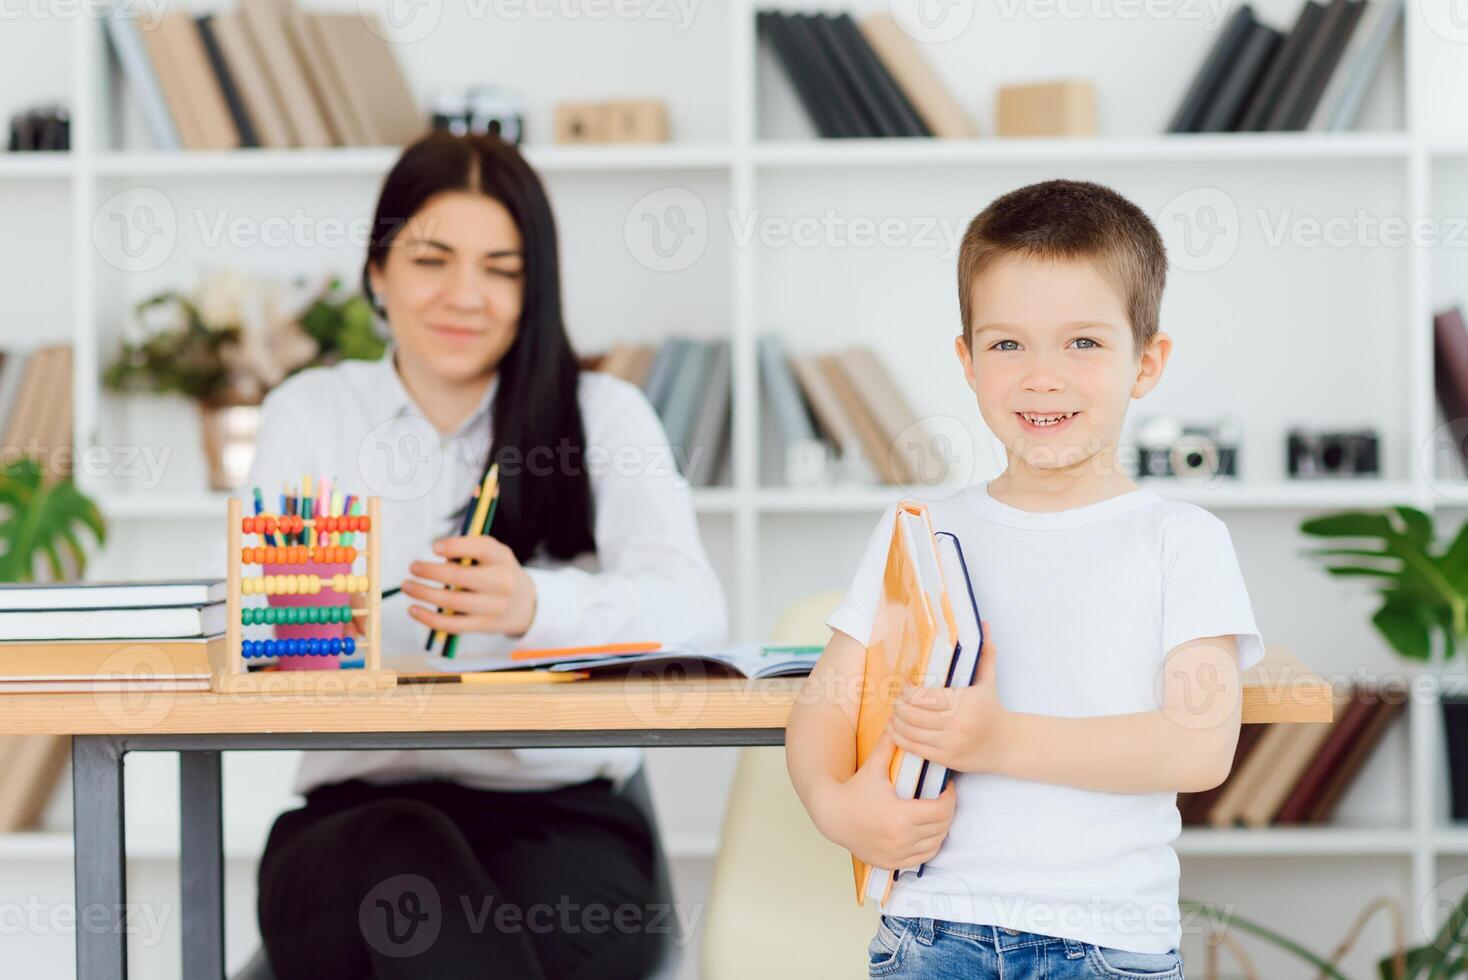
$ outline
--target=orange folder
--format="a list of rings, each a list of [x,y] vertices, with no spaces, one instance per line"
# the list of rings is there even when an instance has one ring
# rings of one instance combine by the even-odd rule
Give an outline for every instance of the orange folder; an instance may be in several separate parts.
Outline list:
[[[883,577],[882,593],[866,653],[856,736],[856,757],[858,767],[867,759],[891,719],[893,702],[907,685],[923,685],[930,675],[929,666],[934,654],[946,644],[949,660],[957,633],[956,622],[942,582],[931,524],[925,505],[903,501],[898,507]],[[873,867],[852,855],[858,905],[864,904],[865,897],[880,888],[881,904],[887,900],[895,875],[893,870]],[[888,775],[896,788],[907,754],[902,749],[895,750]]]

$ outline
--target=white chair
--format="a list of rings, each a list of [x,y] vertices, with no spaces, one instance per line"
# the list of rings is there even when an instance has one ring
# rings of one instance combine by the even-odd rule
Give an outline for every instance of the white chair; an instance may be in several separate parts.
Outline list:
[[[702,945],[702,980],[744,980],[752,978],[866,977],[866,948],[875,930],[877,913],[873,904],[857,907],[850,854],[819,835],[789,782],[783,748],[761,747],[741,751],[729,799],[711,884]],[[770,640],[781,643],[824,644],[831,634],[824,621],[842,597],[834,592],[810,596],[787,609],[775,626]]]

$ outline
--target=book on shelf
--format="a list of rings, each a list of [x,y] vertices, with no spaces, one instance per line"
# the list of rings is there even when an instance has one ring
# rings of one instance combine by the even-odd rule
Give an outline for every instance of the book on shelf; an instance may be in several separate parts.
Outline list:
[[[728,339],[704,340],[675,336],[660,344],[617,344],[604,353],[586,358],[583,365],[640,387],[664,426],[678,469],[692,486],[703,487],[727,484],[732,424],[732,351]]]
[[[804,112],[821,138],[898,138],[917,137],[968,138],[978,135],[974,126],[890,14],[873,12],[856,21],[847,13],[789,13],[762,9],[756,13],[756,31],[789,82]]]
[[[1283,33],[1267,24],[1253,20],[1237,54],[1229,63],[1216,91],[1209,98],[1196,128],[1200,132],[1231,132],[1237,128],[1247,107],[1248,101],[1271,59],[1276,56],[1284,41]]]
[[[1240,132],[1263,131],[1270,114],[1278,103],[1289,78],[1296,72],[1306,48],[1316,31],[1325,12],[1325,6],[1317,0],[1306,0],[1287,36],[1261,74],[1236,128]]]
[[[766,410],[764,414],[765,479],[770,483],[803,485],[818,483],[823,478],[826,448],[818,436],[809,408],[803,397],[782,341],[774,334],[764,334],[757,341],[760,389]]]
[[[178,8],[142,21],[114,7],[107,18],[106,33],[128,87],[141,106],[148,134],[158,149],[228,150],[243,147],[304,147],[404,145],[426,132],[427,118],[417,104],[388,43],[362,13],[317,13],[300,10],[293,0],[240,0],[237,8],[195,16]]]
[[[1271,112],[1265,128],[1274,131],[1300,131],[1307,127],[1317,103],[1338,63],[1365,5],[1365,0],[1331,0],[1319,27],[1307,46],[1297,70],[1287,80],[1278,102]]]
[[[759,363],[761,386],[768,407],[766,440],[770,442],[764,477],[767,483],[806,485],[835,482],[864,484],[874,477],[883,484],[913,485],[922,482],[924,475],[940,471],[926,427],[882,361],[870,348],[857,346],[823,354],[788,354],[777,337],[768,335],[760,340]],[[807,460],[826,461],[828,468],[812,467]]]
[[[1342,131],[1353,127],[1403,17],[1404,0],[1306,0],[1288,34],[1259,20],[1250,4],[1240,5],[1225,23],[1185,92],[1168,125],[1167,132]]]
[[[1450,424],[1468,417],[1468,332],[1460,309],[1455,307],[1436,314],[1433,324],[1434,348],[1434,377],[1436,398],[1445,418]],[[1468,446],[1460,439],[1455,439],[1461,459],[1468,464]]]
[[[1332,722],[1320,724],[1276,723],[1241,726],[1231,773],[1221,785],[1199,793],[1179,794],[1178,805],[1183,825],[1224,829],[1240,825],[1253,828],[1273,826],[1329,823],[1339,801],[1379,743],[1390,723],[1401,713],[1406,694],[1389,686],[1358,685],[1336,698]]]
[[[1255,21],[1252,6],[1245,3],[1234,11],[1220,32],[1168,126],[1168,133],[1201,132],[1203,121],[1223,86],[1224,80],[1237,60],[1252,32]]]
[[[0,426],[6,447],[35,458],[48,478],[69,476],[69,450],[72,445],[73,410],[72,393],[72,348],[68,345],[53,345],[31,350],[0,351]]]
[[[66,768],[71,742],[69,736],[53,735],[21,735],[0,738],[0,833],[11,833],[28,829],[35,826]]]

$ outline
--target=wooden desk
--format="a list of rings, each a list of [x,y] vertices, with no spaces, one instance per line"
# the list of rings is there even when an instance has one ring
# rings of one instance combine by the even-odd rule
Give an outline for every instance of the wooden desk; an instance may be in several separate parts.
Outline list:
[[[77,971],[80,980],[121,980],[126,976],[125,855],[123,812],[124,755],[131,751],[176,751],[180,758],[181,843],[180,847],[183,975],[191,979],[224,977],[221,753],[227,750],[436,749],[631,746],[778,745],[801,683],[797,678],[754,682],[692,676],[590,680],[568,685],[519,684],[507,686],[415,685],[381,691],[353,684],[351,671],[344,671],[341,692],[230,695],[207,693],[0,695],[0,734],[72,734],[73,764]],[[1246,674],[1242,718],[1247,722],[1329,722],[1332,710],[1331,688],[1281,648],[1271,648],[1264,661]],[[106,927],[96,927],[104,909]]]

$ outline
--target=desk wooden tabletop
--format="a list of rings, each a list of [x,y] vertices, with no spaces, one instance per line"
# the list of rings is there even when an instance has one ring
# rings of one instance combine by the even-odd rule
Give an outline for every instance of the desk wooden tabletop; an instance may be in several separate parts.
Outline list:
[[[337,692],[234,694],[187,692],[0,695],[0,734],[206,734],[280,732],[424,732],[783,728],[800,687],[800,678],[751,681],[722,678],[595,678],[569,684],[459,685],[406,685],[386,690],[375,689],[353,671],[343,671]],[[1284,649],[1271,646],[1264,660],[1246,673],[1242,714],[1245,723],[1329,721],[1332,715],[1331,688]]]

